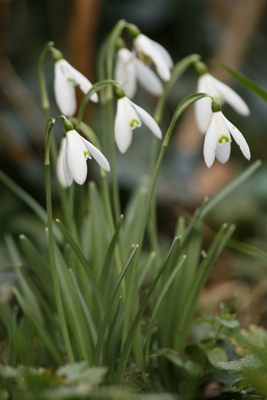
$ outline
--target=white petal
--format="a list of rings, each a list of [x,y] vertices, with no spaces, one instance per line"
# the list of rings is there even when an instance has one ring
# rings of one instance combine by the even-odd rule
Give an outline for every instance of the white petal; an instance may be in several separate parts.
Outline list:
[[[132,52],[125,48],[118,50],[115,71],[115,80],[119,81],[121,84],[127,97],[130,98],[134,97],[136,90],[136,72],[135,57]]]
[[[156,96],[160,96],[162,94],[163,90],[163,86],[161,82],[157,76],[149,67],[145,66],[141,60],[137,59],[136,60],[137,68],[136,73],[137,71],[137,78],[140,84],[144,88],[150,93]]]
[[[231,147],[231,143],[229,140],[228,142],[224,141],[223,142],[222,144],[217,143],[216,152],[216,158],[223,164],[227,162],[230,156]]]
[[[68,182],[65,177],[63,162],[65,156],[66,148],[66,138],[64,137],[61,142],[60,149],[58,154],[57,167],[57,176],[60,183],[63,188],[65,188],[69,186]]]
[[[132,130],[142,125],[142,122],[134,107],[133,108],[133,104],[126,96],[118,100],[122,105],[123,103],[124,110],[128,120],[128,124],[130,128]]]
[[[250,150],[248,145],[244,137],[240,131],[228,120],[223,116],[224,119],[226,124],[236,143],[239,145],[240,149],[245,157],[249,160],[250,160],[251,156]]]
[[[120,101],[124,99],[119,99],[117,103],[117,111],[115,119],[115,128],[114,126],[115,134],[115,140],[119,149],[121,153],[125,153],[129,147],[131,143],[132,139],[132,131],[129,126],[128,119],[128,118],[125,111],[124,105],[122,101]]]
[[[210,168],[214,162],[216,149],[217,143],[217,129],[214,113],[209,127],[207,132],[205,136],[204,147],[203,151],[204,157],[204,159],[208,168]]]
[[[157,71],[159,75],[163,80],[168,81],[170,78],[170,71],[168,65],[166,61],[157,48],[149,38],[142,34],[139,34],[135,40],[134,39],[134,44],[138,53],[143,53],[148,56],[152,60],[156,67]]]
[[[224,98],[225,102],[226,102],[237,112],[242,115],[247,116],[251,113],[247,105],[244,101],[235,91],[225,84],[221,82],[212,76],[210,74],[210,79],[218,88],[221,92]]]
[[[223,104],[224,100],[224,97],[219,87],[215,84],[214,79],[209,73],[206,73],[199,78],[199,85],[203,90],[203,92],[208,94],[221,104]]]
[[[85,182],[87,174],[87,168],[85,152],[87,152],[87,150],[79,136],[79,135],[76,131],[72,130],[67,132],[67,162],[70,170],[72,174],[73,178],[77,183],[81,185]]]
[[[199,129],[202,134],[205,134],[210,124],[212,117],[212,111],[211,106],[212,102],[211,98],[206,97],[199,100],[194,103],[195,115],[197,125]],[[204,76],[202,76],[198,79],[197,92],[200,93],[207,93]]]
[[[173,61],[168,51],[161,45],[159,43],[152,40],[153,44],[161,54],[162,56],[165,60],[166,61],[169,68],[170,70],[173,66]]]
[[[65,60],[64,59],[60,61],[62,61],[64,66],[69,73],[72,78],[79,87],[84,94],[88,93],[88,92],[92,87],[92,83],[82,74],[73,67]],[[95,93],[91,96],[90,100],[97,103],[98,101],[98,97],[97,93]]]
[[[64,60],[60,60],[55,63],[55,70],[54,89],[56,102],[62,114],[69,116],[73,116],[76,110],[76,101],[74,85],[72,82],[68,81],[64,72]]]
[[[149,113],[148,113],[142,108],[138,106],[132,102],[130,102],[134,108],[135,108],[139,115],[142,120],[146,126],[150,129],[152,133],[160,139],[162,138],[162,133],[158,125],[155,120],[151,117]]]
[[[68,186],[72,186],[71,185],[73,181],[73,176],[70,169],[68,165],[67,154],[67,140],[66,142],[66,147],[63,156],[63,170],[65,179]]]
[[[101,152],[93,145],[88,141],[81,136],[80,137],[84,144],[87,149],[91,155],[97,162],[101,167],[107,171],[110,171],[110,166],[107,160]]]

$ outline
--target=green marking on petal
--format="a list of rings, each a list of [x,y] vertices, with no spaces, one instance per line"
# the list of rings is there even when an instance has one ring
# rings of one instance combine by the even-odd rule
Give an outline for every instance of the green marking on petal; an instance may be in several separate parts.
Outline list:
[[[138,52],[138,55],[141,60],[145,66],[150,66],[152,59],[147,55],[141,52]]]
[[[85,159],[90,158],[88,159],[92,159],[92,157],[88,151],[84,151],[84,153]]]
[[[229,138],[227,136],[223,135],[218,139],[218,143],[220,144],[224,144],[223,143],[224,140],[227,144],[229,142]]]
[[[133,130],[136,126],[140,126],[140,124],[138,120],[134,119],[130,122],[130,126]]]

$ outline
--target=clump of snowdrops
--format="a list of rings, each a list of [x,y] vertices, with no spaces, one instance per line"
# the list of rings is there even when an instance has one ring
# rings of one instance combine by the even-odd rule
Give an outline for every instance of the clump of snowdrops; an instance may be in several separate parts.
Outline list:
[[[250,110],[237,93],[211,76],[197,54],[189,55],[174,65],[167,50],[141,33],[137,27],[124,21],[119,21],[101,47],[98,65],[98,82],[94,84],[69,64],[51,41],[45,46],[40,56],[38,68],[42,105],[46,119],[44,156],[46,191],[46,210],[1,172],[0,179],[29,205],[45,226],[43,239],[47,244],[47,254],[42,254],[32,239],[21,234],[19,246],[10,235],[5,237],[17,282],[13,289],[14,304],[0,302],[0,317],[7,336],[8,348],[6,363],[10,366],[8,370],[1,366],[2,382],[16,382],[19,393],[31,388],[43,398],[81,398],[90,398],[99,384],[123,386],[135,372],[147,391],[180,391],[179,371],[195,371],[195,363],[188,364],[187,340],[199,297],[214,263],[226,245],[234,230],[234,226],[224,223],[205,254],[202,250],[203,218],[215,207],[250,176],[259,166],[261,162],[255,162],[233,182],[211,200],[205,198],[188,224],[180,215],[177,220],[172,244],[167,252],[160,245],[157,232],[155,188],[159,170],[176,122],[182,113],[194,103],[199,130],[204,134],[204,157],[207,167],[211,167],[216,157],[223,164],[229,159],[232,137],[246,158],[250,160],[250,150],[242,134],[220,111],[224,101],[246,117]],[[143,124],[147,126],[147,135],[151,134],[151,175],[148,181],[141,178],[139,186],[132,195],[122,216],[116,169],[116,148],[127,157],[127,151],[134,137],[134,130]],[[195,67],[198,77],[197,93],[189,95],[178,104],[167,131],[161,131],[163,111],[171,89],[187,68]],[[55,62],[54,88],[56,102],[62,115],[51,117],[43,63],[50,52]],[[132,101],[139,84],[159,99],[153,116]],[[95,102],[100,109],[101,131],[95,132],[83,120],[84,110],[89,100]],[[62,215],[55,216],[52,209],[50,173],[56,175]],[[87,158],[99,165],[100,185],[92,181],[87,183]],[[62,139],[58,147],[53,135],[53,128],[63,120],[64,126]],[[79,86],[85,96],[76,116],[75,86]],[[221,327],[238,328],[227,312],[221,319]],[[126,48],[121,36],[125,29],[132,40],[132,51]],[[0,387],[0,394],[14,395],[10,385]],[[143,247],[143,240],[147,230],[149,246]],[[206,350],[213,352],[214,340]],[[77,184],[82,186],[77,195]],[[28,367],[47,368],[35,370]],[[114,398],[120,395],[115,391]]]

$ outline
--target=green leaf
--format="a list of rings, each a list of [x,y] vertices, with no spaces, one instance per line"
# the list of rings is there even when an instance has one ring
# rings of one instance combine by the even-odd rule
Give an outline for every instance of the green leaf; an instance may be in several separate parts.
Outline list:
[[[50,300],[54,303],[55,301],[54,297],[52,279],[51,274],[45,261],[31,241],[24,235],[20,235],[20,240],[23,251],[28,261],[30,266],[42,284],[43,288]]]
[[[119,235],[123,220],[123,215],[122,215],[119,220],[114,234],[111,241],[107,252],[105,258],[100,279],[100,284],[99,284],[102,289],[102,293],[104,293],[104,298],[108,297],[107,296],[108,288],[110,282],[110,278],[111,268],[113,260],[115,248],[118,241]]]
[[[144,210],[146,202],[148,190],[147,186],[148,182],[143,182],[139,188],[134,192],[129,201],[126,208],[124,222],[122,230],[122,234],[120,237],[121,246],[120,246],[123,253],[124,260],[127,256],[127,252],[130,247],[133,243],[138,243],[139,236],[141,227],[143,222],[143,214],[142,210]]]
[[[102,272],[101,268],[103,265],[110,241],[110,233],[108,227],[106,215],[105,210],[103,203],[102,198],[95,183],[90,181],[89,186],[90,215],[91,223],[91,230],[90,234],[91,246],[91,260],[92,269],[96,278],[98,283]]]
[[[165,269],[168,265],[169,259],[176,248],[178,244],[178,240],[176,237],[173,242],[172,246],[166,259],[159,271],[157,275],[154,279],[147,293],[144,298],[134,319],[131,326],[123,347],[117,369],[115,380],[115,385],[121,385],[123,381],[124,374],[133,340],[140,321],[144,311],[153,292],[161,276]]]
[[[261,160],[257,160],[251,165],[240,175],[232,182],[216,195],[208,202],[204,208],[201,213],[201,219],[202,219],[215,207],[221,202],[235,190],[243,183],[262,165],[262,161]]]
[[[25,191],[10,178],[2,171],[0,169],[0,180],[14,193],[26,204],[30,207],[45,225],[46,227],[47,223],[47,214],[45,210]],[[53,232],[57,241],[60,242],[62,241],[62,236],[60,232],[54,224],[53,226]]]
[[[4,389],[0,389],[0,400],[8,400],[9,396],[9,395],[8,391]]]
[[[27,318],[29,319],[37,331],[40,338],[43,342],[49,351],[53,358],[58,365],[62,364],[62,358],[57,347],[53,341],[53,339],[50,331],[49,335],[47,331],[45,328],[34,316],[31,305],[25,300],[19,291],[15,288],[13,288],[13,291],[16,298],[19,304]]]
[[[129,267],[139,245],[135,245],[134,249],[133,249],[128,258],[122,270],[118,279],[109,303],[109,305],[101,326],[99,334],[98,340],[95,351],[94,359],[94,363],[95,365],[99,365],[101,360],[101,353],[102,355],[104,337],[108,321],[112,308],[114,302],[120,285],[123,278],[128,268]]]
[[[0,377],[4,379],[15,379],[20,377],[20,371],[19,373],[18,369],[10,367],[11,366],[5,366],[1,364],[0,365]]]
[[[267,92],[266,90],[244,75],[217,61],[215,61],[215,64],[225,71],[241,84],[243,86],[251,92],[255,94],[259,97],[266,102],[267,102]]]
[[[80,359],[84,359],[88,361],[88,362],[92,362],[92,349],[87,327],[85,323],[84,316],[81,303],[72,280],[70,274],[63,256],[55,242],[55,250],[57,265],[57,271],[59,283],[66,312],[70,327],[73,333],[74,338],[77,349]]]
[[[216,366],[217,363],[222,362],[227,362],[227,355],[224,349],[223,349],[219,347],[215,347],[207,352],[207,357],[209,361],[212,365]]]
[[[187,372],[191,375],[191,374],[195,375],[196,374],[202,374],[203,370],[203,367],[197,363],[191,360],[187,360],[184,364],[184,367]]]
[[[189,331],[191,322],[193,318],[198,300],[209,274],[214,262],[221,252],[234,230],[234,226],[227,227],[227,224],[223,224],[219,232],[216,236],[209,249],[207,253],[207,257],[203,259],[198,269],[195,277],[189,290],[184,303],[185,305],[179,320],[178,323],[177,330],[175,333],[175,349],[179,351],[180,354],[183,354],[184,348],[186,341],[188,331]]]
[[[247,368],[254,369],[258,369],[262,367],[262,364],[258,357],[254,355],[250,354],[238,360],[227,362],[218,362],[216,365],[218,368],[227,370],[236,371],[241,371]]]
[[[87,324],[89,331],[90,332],[93,344],[95,347],[97,340],[97,330],[95,326],[95,324],[90,312],[89,308],[88,308],[84,298],[77,281],[75,275],[72,270],[68,270],[70,274],[80,302]]]
[[[90,266],[79,247],[75,242],[71,236],[69,232],[65,227],[60,220],[57,219],[56,222],[63,233],[67,241],[68,241],[82,265],[88,276],[93,288],[96,297],[96,301],[98,305],[98,309],[101,317],[104,316],[105,311],[104,310],[104,305],[103,298],[95,278]]]
[[[183,368],[184,367],[184,363],[182,359],[181,357],[180,359],[180,357],[176,355],[171,352],[166,352],[165,355],[166,358],[170,361],[176,366],[180,368]]]
[[[183,256],[175,267],[172,272],[169,276],[166,282],[163,287],[160,291],[157,301],[154,307],[153,308],[153,312],[150,320],[148,329],[147,331],[145,349],[145,358],[146,362],[148,361],[148,357],[150,342],[152,331],[154,324],[155,319],[157,315],[159,309],[165,296],[168,291],[174,280],[184,263],[187,256]]]
[[[103,378],[107,372],[107,367],[89,367],[87,361],[83,361],[78,363],[70,364],[65,365],[59,368],[56,373],[57,376],[61,377],[63,376],[66,381],[71,383],[76,382],[80,382],[92,385],[98,385],[102,382]]]

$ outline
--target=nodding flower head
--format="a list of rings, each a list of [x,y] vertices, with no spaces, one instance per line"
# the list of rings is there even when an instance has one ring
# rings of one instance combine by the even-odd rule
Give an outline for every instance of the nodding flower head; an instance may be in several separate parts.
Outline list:
[[[136,127],[140,127],[143,122],[152,132],[156,136],[160,139],[162,138],[162,134],[160,128],[156,122],[145,110],[138,106],[126,97],[126,96],[122,96],[118,99],[117,106],[117,111],[115,121],[115,140],[119,149],[121,153],[125,153],[129,147],[131,143],[132,139],[132,132]]]
[[[211,167],[216,157],[221,163],[226,163],[230,157],[231,145],[231,137],[233,137],[235,141],[239,146],[244,156],[249,160],[251,156],[249,147],[245,139],[240,131],[229,121],[225,117],[221,111],[215,111],[217,112],[212,112],[212,116],[210,125],[205,136],[204,147],[204,159],[208,167]]]
[[[87,174],[87,167],[86,160],[88,159],[94,158],[101,167],[107,171],[110,171],[110,167],[108,161],[100,151],[88,141],[78,134],[78,132],[73,129],[66,131],[66,137],[62,138],[59,154],[58,156],[57,171],[58,180],[63,187],[71,186],[73,179],[77,183],[81,185],[85,182]]]
[[[244,101],[235,91],[225,84],[221,82],[215,78],[207,72],[205,72],[198,78],[197,92],[202,93],[206,93],[209,95],[221,105],[225,102],[229,104],[235,111],[244,116],[248,116],[250,113],[249,109],[247,105]],[[195,103],[195,109],[196,121],[200,131],[203,133],[205,133],[211,121],[212,116],[211,105],[212,100],[206,97],[200,100]]]
[[[91,82],[83,75],[69,64],[65,59],[62,58],[55,61],[55,70],[54,89],[56,102],[62,114],[68,116],[73,116],[76,110],[77,105],[76,100],[75,90],[75,86],[79,86],[81,90],[84,94],[88,93],[92,86]],[[98,102],[98,97],[95,92],[90,99],[94,102]]]
[[[133,98],[136,92],[137,86],[137,82],[147,91],[152,94],[156,96],[160,96],[163,91],[163,87],[161,81],[153,71],[140,60],[136,57],[134,53],[125,48],[122,48],[118,50],[116,58],[115,75],[115,80],[119,81],[125,93],[128,98]]]
[[[165,48],[158,43],[150,39],[146,35],[140,34],[134,39],[133,44],[139,58],[145,61],[146,57],[154,63],[158,74],[164,81],[168,81],[170,78],[170,71],[173,66],[173,62],[170,55]]]

